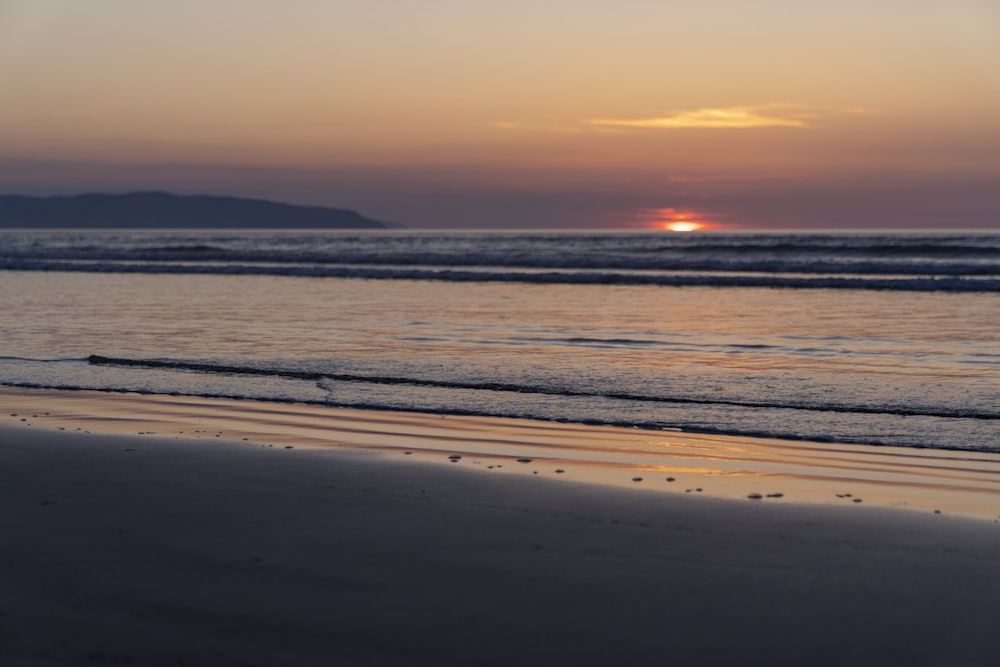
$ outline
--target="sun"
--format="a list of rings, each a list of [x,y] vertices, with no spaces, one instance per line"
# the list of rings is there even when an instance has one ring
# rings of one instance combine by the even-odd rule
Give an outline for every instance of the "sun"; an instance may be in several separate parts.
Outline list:
[[[641,209],[639,216],[650,228],[673,232],[692,232],[712,230],[718,226],[711,220],[711,216],[707,215],[703,212],[686,209],[664,208]]]
[[[665,223],[664,228],[673,232],[691,232],[696,231],[702,228],[702,224],[694,221],[680,220]]]

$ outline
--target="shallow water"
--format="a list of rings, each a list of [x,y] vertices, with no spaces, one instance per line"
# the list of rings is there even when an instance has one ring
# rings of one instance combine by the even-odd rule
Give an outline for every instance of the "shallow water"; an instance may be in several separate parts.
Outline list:
[[[984,281],[997,267],[994,236],[962,238],[927,249],[925,239],[896,241],[897,253],[879,236],[866,247],[857,239],[790,246],[786,234],[755,249],[741,236],[742,256],[724,234],[691,248],[656,248],[638,235],[500,235],[500,247],[483,235],[275,235],[258,234],[195,235],[87,234],[76,232],[64,239],[55,234],[24,234],[11,246],[18,259],[72,256],[102,263],[102,271],[0,270],[0,382],[8,385],[121,390],[309,402],[341,406],[513,417],[873,444],[1000,452],[1000,292],[991,290],[830,288],[816,282],[811,289],[716,285],[675,287],[651,284],[387,278],[375,279],[186,272],[190,254],[209,253],[225,267],[242,267],[249,259],[300,268],[317,259],[372,262],[381,238],[383,266],[425,269],[427,262],[476,265],[485,274],[505,262],[539,270],[559,264],[600,264],[603,272],[647,251],[672,272],[674,255],[691,264],[715,253],[732,267],[738,259],[758,273],[774,255],[800,272],[821,254],[824,271],[838,258],[852,275],[887,258],[879,275],[924,263],[953,268],[959,262]],[[167,272],[123,272],[136,261],[149,261],[150,250],[177,256],[160,262]],[[349,248],[336,257],[333,238]],[[305,257],[307,237],[315,240],[313,253]]]

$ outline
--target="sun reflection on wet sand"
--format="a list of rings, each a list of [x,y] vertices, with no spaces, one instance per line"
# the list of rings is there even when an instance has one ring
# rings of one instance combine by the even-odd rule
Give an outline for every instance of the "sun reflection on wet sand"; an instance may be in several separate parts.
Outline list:
[[[1000,456],[991,454],[850,445],[670,432],[666,437],[663,432],[512,419],[366,411],[319,406],[168,396],[0,388],[6,408],[3,419],[14,424],[109,433],[247,441],[248,445],[317,450],[347,448],[458,466],[490,474],[521,474],[643,489],[655,494],[694,493],[723,498],[758,498],[764,502],[847,503],[943,512],[995,520],[1000,499]]]

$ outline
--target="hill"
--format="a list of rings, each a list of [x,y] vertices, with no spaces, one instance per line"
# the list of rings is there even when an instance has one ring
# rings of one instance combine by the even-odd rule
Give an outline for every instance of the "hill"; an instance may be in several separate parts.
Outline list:
[[[163,192],[137,192],[125,194],[84,194],[72,196],[35,197],[19,195],[0,195],[0,227],[47,228],[234,228],[320,229],[379,229],[396,226],[367,218],[352,210],[323,207],[293,205],[264,200],[202,195],[184,196]]]

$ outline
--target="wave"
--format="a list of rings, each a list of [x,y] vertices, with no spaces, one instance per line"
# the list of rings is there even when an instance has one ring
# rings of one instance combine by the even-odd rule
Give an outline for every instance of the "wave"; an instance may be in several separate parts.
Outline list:
[[[217,246],[202,244],[189,244],[185,245],[175,245],[153,246],[145,248],[140,248],[135,251],[141,256],[150,253],[156,254],[161,253],[166,253],[175,255],[189,253],[221,253],[225,252],[224,248]]]
[[[730,425],[686,424],[679,426],[652,420],[631,420],[593,417],[577,418],[542,416],[536,413],[512,411],[486,411],[479,409],[465,409],[453,406],[436,406],[431,408],[374,401],[337,399],[327,398],[320,400],[300,398],[247,396],[232,392],[176,391],[161,391],[128,387],[96,387],[65,383],[51,383],[3,381],[0,385],[17,388],[68,391],[96,391],[104,393],[132,393],[150,395],[190,396],[199,398],[314,405],[333,408],[399,412],[411,412],[441,415],[483,417],[496,417],[636,429],[659,432],[674,431],[730,436],[768,438],[797,441],[828,442],[846,444],[903,446],[918,449],[934,449],[954,451],[996,451],[996,447],[954,442],[936,442],[932,445],[916,442],[886,441],[876,436],[862,437],[840,434],[835,437],[818,433],[805,434],[780,430],[748,427],[735,428]]]
[[[0,361],[28,362],[29,363],[46,363],[75,362],[85,361],[87,360],[74,357],[56,358],[38,358],[18,356],[0,355]]]
[[[119,358],[91,355],[87,360],[90,365],[176,370],[215,374],[233,374],[247,376],[276,377],[317,382],[324,388],[323,382],[339,382],[438,388],[545,395],[564,397],[594,397],[636,402],[739,407],[757,409],[782,409],[842,413],[994,420],[1000,419],[1000,412],[939,407],[915,409],[893,406],[799,403],[714,399],[677,396],[642,394],[627,392],[596,392],[577,390],[566,387],[554,387],[501,382],[471,382],[395,376],[364,375],[275,368],[247,365],[221,364],[175,360]]]
[[[931,277],[887,278],[827,276],[723,275],[626,273],[602,271],[570,272],[552,271],[538,272],[404,268],[370,268],[288,265],[118,263],[89,263],[54,261],[12,260],[0,258],[0,270],[15,271],[44,271],[118,273],[222,275],[261,275],[295,277],[383,280],[420,280],[427,281],[602,285],[693,287],[752,287],[798,289],[834,289],[969,292],[1000,292],[1000,278]]]
[[[1000,279],[1000,235],[879,235],[737,234],[699,235],[546,233],[490,234],[464,233],[378,233],[360,234],[244,233],[216,234],[196,232],[87,234],[0,233],[0,255],[5,269],[82,270],[77,264],[90,264],[112,272],[115,265],[162,265],[180,273],[186,263],[241,267],[267,265],[276,271],[312,271],[374,268],[392,270],[538,271],[586,271],[610,274],[643,271],[681,271],[780,274],[890,276],[977,276]]]
[[[689,253],[731,254],[742,255],[748,253],[787,254],[816,254],[845,256],[876,257],[895,256],[937,258],[1000,259],[1000,247],[980,244],[911,242],[865,242],[828,242],[824,243],[802,242],[772,242],[712,243],[704,244],[694,243],[681,245],[673,244],[650,247],[643,251],[652,253],[675,252],[681,249]]]
[[[6,253],[1,259],[6,270],[29,270],[35,266],[64,267],[47,270],[80,270],[86,264],[108,267],[139,264],[182,267],[187,263],[215,263],[219,265],[248,266],[265,264],[277,267],[360,267],[432,269],[515,269],[529,271],[559,270],[620,272],[625,271],[693,271],[749,273],[847,274],[871,276],[901,275],[976,276],[1000,276],[1000,267],[994,262],[931,262],[919,258],[866,260],[862,261],[842,258],[737,256],[727,257],[715,254],[711,257],[696,256],[689,253],[651,258],[630,254],[626,257],[573,255],[512,256],[488,253],[388,253],[278,252],[240,252],[209,247],[179,247],[123,251]]]

